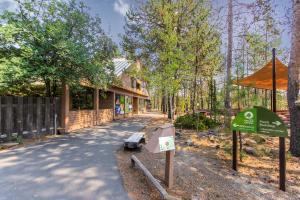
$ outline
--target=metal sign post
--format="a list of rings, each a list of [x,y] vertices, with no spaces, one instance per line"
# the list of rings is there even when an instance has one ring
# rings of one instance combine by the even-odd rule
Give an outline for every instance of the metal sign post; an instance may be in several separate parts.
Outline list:
[[[232,166],[233,170],[237,171],[237,133],[234,129],[232,136],[233,145],[232,148]]]
[[[280,185],[279,185],[281,190],[285,191],[285,172],[286,174],[285,166],[285,142],[284,138],[288,136],[287,128],[282,120],[276,113],[262,107],[253,107],[255,108],[245,110],[239,113],[233,121],[232,124],[233,137],[232,162],[232,168],[237,171],[237,131],[248,133],[253,133],[262,134],[266,135],[280,138],[280,152],[279,159],[280,175],[279,179]]]
[[[283,137],[279,137],[279,166],[280,170],[279,177],[279,186],[280,190],[285,191],[286,189],[285,183],[286,175],[286,167],[285,148],[285,138]],[[277,110],[276,105],[277,102],[276,99],[277,90],[276,85],[276,65],[275,60],[276,56],[276,52],[275,48],[273,48],[272,53],[272,89],[273,87],[272,93],[273,111],[275,114]]]

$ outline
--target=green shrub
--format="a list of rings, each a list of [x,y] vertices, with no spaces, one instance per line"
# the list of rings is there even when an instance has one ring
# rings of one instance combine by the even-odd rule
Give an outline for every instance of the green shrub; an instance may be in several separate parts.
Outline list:
[[[216,126],[220,124],[216,121],[212,119],[208,118],[202,114],[200,113],[196,113],[198,114],[188,114],[181,116],[176,119],[174,124],[176,128],[195,129],[200,130],[204,130],[216,127]]]
[[[23,144],[23,138],[20,134],[20,136],[17,136],[16,140],[18,144]]]

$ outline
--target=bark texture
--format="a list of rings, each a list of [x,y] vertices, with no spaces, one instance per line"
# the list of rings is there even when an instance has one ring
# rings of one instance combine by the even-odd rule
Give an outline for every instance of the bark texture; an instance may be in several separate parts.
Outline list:
[[[228,16],[227,20],[228,26],[228,39],[227,58],[227,63],[226,70],[227,74],[226,79],[226,87],[225,106],[225,110],[226,108],[225,115],[225,124],[228,129],[230,127],[231,119],[231,99],[230,95],[231,91],[231,78],[232,58],[232,50],[233,30],[233,9],[232,0],[228,0]]]
[[[288,102],[290,114],[291,131],[290,146],[290,150],[292,154],[296,156],[300,156],[300,106],[296,104],[297,98],[299,101],[299,94],[300,72],[300,0],[293,0],[293,24],[291,44],[290,60],[288,68]]]

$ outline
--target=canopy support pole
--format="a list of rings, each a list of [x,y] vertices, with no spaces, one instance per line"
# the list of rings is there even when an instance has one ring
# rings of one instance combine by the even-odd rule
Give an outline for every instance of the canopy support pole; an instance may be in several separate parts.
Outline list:
[[[276,86],[276,72],[275,57],[276,56],[275,53],[275,48],[273,48],[272,53],[273,57],[272,55],[272,106],[273,104],[272,108],[273,112],[277,113],[276,112],[276,94],[277,93],[276,89],[277,91]]]
[[[285,183],[286,175],[286,167],[285,148],[285,138],[283,137],[279,137],[279,171],[280,169],[279,178],[279,186],[280,190],[285,191],[286,189]],[[275,59],[276,55],[275,48],[273,48],[272,53],[272,89],[273,87],[272,94],[272,109],[275,114],[276,112],[276,70]]]

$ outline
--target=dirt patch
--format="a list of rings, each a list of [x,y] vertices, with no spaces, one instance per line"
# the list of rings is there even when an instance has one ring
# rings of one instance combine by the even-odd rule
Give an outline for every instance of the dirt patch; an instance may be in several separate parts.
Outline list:
[[[182,130],[180,136],[176,137],[176,150],[174,167],[174,187],[166,190],[172,195],[186,199],[199,199],[203,200],[222,199],[277,199],[300,199],[300,182],[299,178],[300,172],[300,165],[299,158],[288,156],[287,163],[287,192],[278,191],[278,160],[276,153],[273,149],[278,149],[276,138],[262,138],[263,142],[256,138],[248,138],[259,141],[255,148],[259,154],[255,156],[247,155],[243,152],[243,161],[239,166],[239,172],[237,173],[231,170],[231,158],[228,149],[231,145],[231,136],[219,134],[211,135],[205,132],[201,133],[197,133],[194,131]],[[164,175],[165,153],[151,154],[143,147],[140,152],[119,150],[117,156],[119,168],[123,178],[125,187],[132,199],[136,200],[140,199],[151,200],[161,199],[159,194],[138,168],[131,168],[130,156],[134,154],[161,183],[165,188],[164,181]],[[166,118],[154,118],[143,131],[146,133],[146,140],[150,138],[156,127],[167,122]],[[248,137],[244,135],[244,140]],[[248,143],[252,142],[249,139]]]

